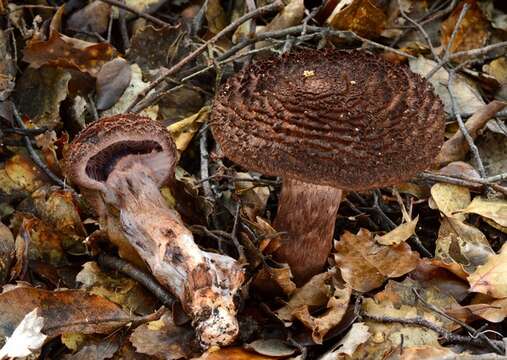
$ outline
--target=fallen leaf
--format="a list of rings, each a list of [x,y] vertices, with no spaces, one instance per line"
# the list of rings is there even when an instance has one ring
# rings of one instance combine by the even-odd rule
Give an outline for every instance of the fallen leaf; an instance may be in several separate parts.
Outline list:
[[[382,9],[376,6],[375,2],[367,0],[341,0],[336,6],[326,22],[332,27],[339,30],[350,30],[361,36],[369,38],[375,38],[379,36],[385,28],[386,18],[385,14]]]
[[[485,218],[492,220],[496,223],[503,227],[507,227],[507,203],[505,200],[497,199],[488,199],[478,196],[472,200],[472,202],[461,212],[468,213],[472,213],[477,214]]]
[[[411,250],[409,245],[404,243],[394,246],[388,246],[380,245],[375,242],[371,233],[367,229],[362,229],[355,235],[346,231],[335,245],[336,252],[335,257],[336,266],[340,269],[343,278],[354,290],[366,292],[381,286],[385,280],[401,276],[409,272],[415,268],[419,261],[419,254]]]
[[[24,71],[22,76],[18,80],[13,96],[15,102],[19,111],[29,117],[32,123],[37,127],[46,127],[53,129],[61,126],[61,120],[59,111],[61,102],[66,99],[68,92],[68,86],[71,76],[69,72],[61,69],[44,67],[40,69],[29,68]]]
[[[32,193],[32,197],[37,213],[44,222],[54,226],[53,231],[59,235],[62,245],[67,252],[76,255],[82,255],[86,251],[83,243],[86,233],[85,229],[80,217],[80,213],[78,205],[73,196],[72,192],[64,190],[55,190],[51,191],[46,187],[42,187]]]
[[[486,263],[489,257],[495,254],[484,234],[480,230],[473,226],[467,224],[458,219],[446,217],[444,217],[441,223],[436,243],[435,258],[443,261],[447,263],[454,262],[458,264],[469,274],[475,271],[478,266]]]
[[[15,80],[16,70],[14,59],[11,52],[11,47],[7,32],[0,30],[0,101],[5,101],[9,96],[14,88],[15,84]]]
[[[40,349],[46,340],[47,336],[42,333],[41,332],[44,322],[44,318],[37,315],[38,309],[36,308],[24,316],[22,320],[16,327],[14,331],[10,337],[7,337],[5,344],[0,350],[0,359],[3,359],[7,357],[11,358],[26,357],[33,354],[36,351]]]
[[[483,66],[483,70],[488,74],[492,76],[497,80],[501,87],[496,91],[495,97],[500,100],[507,101],[507,59],[504,57],[500,57],[493,60],[488,64]],[[507,15],[505,15],[505,16],[507,20]],[[506,29],[507,32],[507,26]]]
[[[183,152],[188,146],[203,123],[204,123],[208,120],[210,112],[210,107],[205,105],[199,112],[188,117],[184,119],[174,123],[168,126],[167,129],[170,132],[175,144],[178,151]]]
[[[152,355],[159,359],[172,360],[174,359],[187,358],[192,354],[192,343],[196,341],[192,329],[181,327],[175,325],[171,313],[165,313],[159,320],[153,321],[140,325],[135,329],[130,337],[131,342],[139,353]]]
[[[4,284],[8,280],[11,267],[12,263],[13,264],[15,252],[15,246],[13,234],[7,226],[0,221],[0,286]]]
[[[461,220],[465,219],[464,214],[460,213],[455,214],[456,212],[465,208],[471,203],[471,196],[470,191],[468,188],[452,184],[442,183],[436,183],[431,188],[432,201],[433,201],[437,209],[443,214],[448,217],[455,217]]]
[[[111,60],[103,65],[97,75],[96,84],[96,106],[97,110],[104,110],[109,108],[114,105],[124,92],[131,80],[131,69],[127,61],[121,58],[116,58]]]
[[[480,109],[485,104],[476,86],[466,80],[466,78],[457,74],[453,82],[454,97],[459,111],[467,113],[474,113]],[[435,92],[442,101],[444,105],[444,109],[447,114],[453,114],[451,100],[447,86],[449,77],[449,73],[444,68],[440,68],[429,80],[433,87]],[[412,71],[424,77],[438,64],[434,61],[420,56],[416,59],[409,59],[409,66]]]
[[[470,291],[482,293],[497,298],[507,298],[507,278],[505,275],[507,272],[507,244],[504,244],[497,255],[490,256],[485,264],[478,266],[475,272],[471,274],[468,278],[470,285]]]
[[[119,333],[100,339],[93,338],[89,339],[85,338],[82,345],[78,351],[73,354],[67,354],[63,356],[62,360],[100,360],[113,358],[113,357],[118,350],[120,346],[123,339],[123,334]]]
[[[468,142],[460,130],[458,130],[452,137],[445,141],[436,160],[436,163],[443,165],[453,161],[464,159],[469,150]],[[465,126],[468,131],[470,136],[474,139],[478,136],[479,132],[497,112],[504,108],[506,104],[499,101],[493,101],[478,109],[466,122]],[[467,175],[465,172],[459,175]]]
[[[213,349],[209,350],[201,355],[200,357],[193,358],[193,360],[272,360],[277,358],[253,353],[241,348],[235,347],[231,347],[227,348],[221,348],[217,350]]]
[[[269,188],[266,186],[258,186],[253,182],[247,180],[253,180],[253,177],[248,173],[239,172],[235,174],[236,180],[234,183],[235,188],[235,192],[241,199],[241,207],[242,211],[250,220],[255,221],[259,215],[264,213],[270,194]],[[241,181],[243,179],[246,181]]]
[[[430,360],[453,360],[462,358],[455,353],[448,349],[440,346],[437,347],[429,345],[422,345],[418,346],[404,347],[402,353],[399,358],[401,360],[417,360],[421,359]],[[468,359],[463,357],[463,360]],[[472,360],[472,358],[469,359]]]
[[[39,315],[45,319],[43,333],[49,336],[55,336],[70,332],[78,332],[86,334],[97,333],[109,333],[115,329],[132,321],[132,317],[116,305],[101,297],[89,294],[80,290],[71,290],[51,291],[29,287],[16,287],[0,294],[0,337],[10,336],[17,324],[21,322],[24,316],[35,308],[39,308]]]
[[[369,339],[371,335],[369,331],[369,327],[363,322],[357,322],[359,323],[354,323],[349,331],[343,338],[334,348],[336,348],[322,356],[319,360],[334,360],[339,359],[339,355],[345,355],[352,356],[356,350],[358,346],[364,343]]]
[[[59,32],[64,11],[64,6],[60,6],[54,15],[49,26],[50,30],[49,38],[45,40],[40,36],[33,36],[27,43],[23,51],[23,60],[31,65],[31,67],[37,69],[45,65],[50,66],[75,69],[88,74],[95,76],[102,65],[114,56],[114,50],[110,43],[93,43],[70,37]]]
[[[163,67],[169,67],[181,59],[190,49],[186,41],[187,37],[184,27],[180,25],[161,28],[156,28],[151,25],[147,25],[137,29],[134,33],[131,40],[131,45],[127,53],[126,57],[129,62],[137,64],[143,72],[148,74],[150,70],[154,70],[158,71]],[[181,70],[187,70],[186,66]],[[150,47],[145,45],[150,43]]]
[[[460,306],[452,297],[441,293],[436,288],[424,288],[418,283],[408,278],[401,282],[389,281],[384,291],[375,295],[373,299],[369,298],[363,300],[362,310],[364,314],[380,318],[394,318],[411,319],[420,318],[451,331],[456,330],[456,324],[452,321],[437,314],[423,305],[415,295],[414,290],[428,303],[444,310],[453,306]],[[367,341],[359,346],[354,354],[354,359],[362,359],[367,358],[369,354],[386,354],[400,351],[400,347],[407,348],[415,346],[429,346],[441,348],[438,341],[439,334],[426,327],[416,325],[408,326],[404,324],[368,320],[364,322],[369,328],[370,336]]]
[[[315,343],[322,344],[324,337],[329,331],[340,323],[348,307],[352,291],[352,288],[346,285],[343,288],[335,285],[334,293],[329,299],[326,305],[326,309],[324,313],[317,316],[311,315],[308,306],[305,305],[295,309],[292,314],[308,328],[312,330],[312,338]]]
[[[304,17],[305,6],[303,0],[289,0],[285,6],[282,10],[274,19],[270,21],[262,31],[263,32],[273,31],[278,30],[284,29],[288,27],[298,25]]]
[[[148,87],[149,83],[142,81],[142,74],[141,70],[137,64],[130,65],[131,73],[131,78],[130,83],[116,103],[110,108],[101,113],[101,117],[106,117],[124,113],[130,105],[144,89]],[[152,105],[143,110],[140,114],[141,115],[149,117],[154,120],[157,120],[158,105]],[[151,92],[147,94],[153,93]]]
[[[224,10],[221,5],[219,0],[209,0],[207,4],[205,15],[208,25],[208,29],[212,34],[216,34],[222,30],[227,24],[226,15]]]
[[[154,312],[156,309],[157,302],[150,294],[145,292],[143,287],[132,279],[118,274],[108,274],[103,272],[95,262],[88,262],[83,264],[83,268],[76,276],[75,281],[82,284],[81,288],[88,291],[88,293],[100,296],[110,301],[119,305],[127,312],[145,315]]]
[[[103,34],[108,30],[109,20],[110,22],[111,5],[101,1],[92,1],[81,9],[73,13],[68,19],[66,24],[69,29],[78,32],[83,32]]]
[[[408,240],[411,236],[415,234],[417,223],[419,218],[417,217],[410,221],[401,224],[391,231],[382,236],[376,235],[374,240],[378,243],[382,245],[397,245]]]
[[[460,278],[446,268],[439,266],[431,260],[424,258],[413,271],[409,273],[410,278],[415,280],[425,288],[435,287],[441,292],[452,297],[458,301],[464,300],[469,294],[469,285],[464,275],[465,279]]]
[[[464,4],[468,4],[469,8],[462,21],[461,24],[449,49],[450,53],[469,50],[483,47],[486,43],[490,35],[488,30],[489,24],[486,18],[477,4],[477,0],[466,0],[459,3],[453,10],[448,18],[442,22],[441,29],[441,42],[444,48],[447,48],[449,42],[456,25]],[[468,57],[461,57],[458,59],[454,59],[458,62],[464,61]]]
[[[275,311],[276,316],[281,320],[287,322],[288,324],[295,319],[295,312],[302,307],[320,306],[327,303],[327,302],[333,295],[333,291],[331,281],[334,275],[331,271],[313,276],[302,288],[299,288],[294,292],[285,306]]]
[[[296,352],[295,348],[288,345],[286,342],[279,339],[274,338],[272,339],[259,339],[245,345],[246,349],[254,351],[258,354],[273,357],[286,357],[292,355]]]

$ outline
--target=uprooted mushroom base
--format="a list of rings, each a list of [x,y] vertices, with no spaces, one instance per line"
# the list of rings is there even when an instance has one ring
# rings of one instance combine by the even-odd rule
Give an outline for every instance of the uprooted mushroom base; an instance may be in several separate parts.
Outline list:
[[[235,260],[227,256],[202,251],[195,243],[191,232],[184,226],[178,213],[167,207],[157,185],[149,175],[149,171],[140,164],[134,164],[130,169],[116,170],[110,174],[106,182],[107,188],[116,195],[116,207],[120,209],[120,222],[124,235],[150,267],[155,277],[172,291],[180,300],[184,309],[191,315],[196,332],[204,346],[217,345],[227,345],[233,341],[239,330],[236,318],[236,308],[234,297],[243,281],[243,271]]]

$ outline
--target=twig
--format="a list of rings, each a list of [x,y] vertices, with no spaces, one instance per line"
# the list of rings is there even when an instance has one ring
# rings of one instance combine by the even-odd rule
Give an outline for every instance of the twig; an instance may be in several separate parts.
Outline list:
[[[127,25],[126,18],[126,14],[125,10],[121,8],[120,10],[119,8],[119,24],[120,32],[122,40],[124,52],[128,52],[127,51],[130,47],[130,40],[129,38]]]
[[[170,26],[171,25],[159,19],[144,12],[138,10],[124,3],[120,0],[99,0],[101,1],[117,7],[130,12],[153,23],[162,27]]]
[[[65,184],[59,177],[54,174],[42,160],[36,152],[33,146],[29,136],[24,135],[23,140],[28,152],[32,160],[48,177],[52,181],[56,184],[63,188],[67,188],[73,192],[76,192],[72,188]],[[12,106],[13,110],[14,118],[16,122],[18,127],[22,129],[26,129],[22,119],[15,106]]]
[[[130,263],[122,259],[104,254],[100,254],[97,260],[99,264],[104,267],[116,270],[126,275],[140,283],[158,298],[160,302],[170,309],[176,301],[174,297],[164,288],[150,275],[138,269]]]
[[[465,138],[467,142],[472,153],[480,174],[482,178],[486,177],[486,172],[479,153],[478,149],[468,131],[460,114],[456,101],[454,94],[454,88],[453,84],[455,75],[455,70],[451,70],[449,74],[448,85],[448,89],[450,96],[452,107],[453,113],[455,114],[460,130]]]
[[[402,16],[416,27],[421,33],[427,42],[433,56],[436,61],[439,61],[440,59],[433,45],[429,36],[421,24],[420,24],[407,15],[403,9],[402,5],[401,4],[401,0],[398,0],[398,4],[399,10]]]
[[[497,344],[483,333],[477,332],[477,330],[472,327],[464,322],[449,315],[435,306],[425,301],[415,288],[412,288],[413,292],[418,299],[424,306],[449,320],[450,320],[460,325],[467,330],[472,333],[472,339],[476,340],[480,340],[482,345],[487,345],[496,352],[503,355],[505,351],[503,341],[501,344]]]
[[[445,342],[452,343],[469,344],[478,347],[482,347],[485,345],[485,341],[481,338],[474,338],[470,336],[466,336],[455,334],[421,317],[409,318],[399,318],[387,316],[375,316],[363,313],[361,316],[367,320],[384,323],[397,323],[409,325],[420,326],[433,330],[442,337]],[[504,341],[492,340],[488,338],[497,353],[503,354]]]
[[[425,77],[428,79],[432,77],[436,72],[450,60],[449,52],[452,45],[457,35],[459,29],[464,18],[469,8],[469,4],[465,3],[461,11],[450,38],[446,48],[445,49],[444,54],[441,60],[437,64]]]
[[[502,173],[502,174],[491,176],[484,179],[486,181],[490,183],[498,182],[502,181],[507,180],[507,173]]]
[[[250,22],[248,32],[248,37],[251,38],[255,36],[256,30],[256,19],[254,18],[250,20]],[[252,12],[256,10],[256,5],[255,0],[245,0],[245,4],[247,8],[248,12]],[[245,65],[246,64],[250,63],[252,59],[252,55],[250,55],[246,57]],[[254,47],[252,46],[246,50],[248,50],[248,51],[253,49]]]
[[[451,176],[447,175],[434,174],[426,171],[418,174],[418,178],[432,181],[452,184],[466,187],[471,188],[478,191],[482,189],[484,186],[488,186],[502,194],[507,196],[507,188],[504,187],[489,181],[486,179],[469,178],[464,176],[455,175]]]
[[[273,3],[259,8],[252,12],[246,14],[236,20],[227,26],[214,36],[188,55],[178,62],[152,82],[146,89],[142,91],[128,108],[126,112],[135,112],[140,111],[136,108],[136,104],[152,90],[169,77],[177,72],[204,52],[207,48],[226,35],[232,32],[245,22],[253,18],[264,15],[271,12],[280,10],[283,6],[283,2],[281,0],[277,0]]]
[[[33,136],[41,134],[47,131],[49,129],[45,126],[38,128],[31,129],[29,128],[20,129],[22,128],[10,128],[2,129],[1,131],[5,133],[12,133],[25,136]]]
[[[210,178],[209,173],[209,154],[207,148],[207,135],[208,133],[207,128],[201,132],[199,141],[200,149],[200,175],[202,182],[202,184],[204,195],[207,198],[211,201],[214,199],[213,190],[212,192],[211,185],[209,179]]]
[[[234,244],[238,252],[239,256],[238,260],[241,264],[246,262],[246,257],[244,251],[243,246],[239,243],[237,235],[238,225],[240,222],[240,203],[238,203],[236,209],[234,220],[233,228],[231,233],[231,237]]]

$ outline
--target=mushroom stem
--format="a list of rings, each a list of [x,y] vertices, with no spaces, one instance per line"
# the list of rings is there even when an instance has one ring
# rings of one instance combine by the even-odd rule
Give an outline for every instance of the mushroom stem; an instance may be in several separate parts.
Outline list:
[[[203,251],[195,244],[192,234],[184,225],[178,213],[167,206],[149,170],[140,164],[134,164],[130,169],[116,170],[108,176],[106,186],[110,203],[120,210],[120,224],[124,235],[151,269],[155,277],[178,297],[184,309],[193,319],[193,325],[202,344],[207,347],[213,345],[227,345],[233,341],[239,330],[236,314],[237,310],[233,300],[243,281],[243,272],[239,264],[231,257]]]
[[[336,217],[342,195],[342,190],[328,186],[312,184],[284,177],[276,217],[274,221],[274,227],[279,231],[288,233],[284,237],[281,247],[275,253],[275,260],[288,263],[290,267],[297,285],[302,285],[314,275],[322,271],[331,250]]]

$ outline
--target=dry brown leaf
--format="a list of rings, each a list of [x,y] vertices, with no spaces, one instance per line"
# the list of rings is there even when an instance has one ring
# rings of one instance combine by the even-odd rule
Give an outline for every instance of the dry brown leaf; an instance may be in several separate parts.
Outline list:
[[[453,136],[444,143],[436,160],[437,163],[441,166],[450,162],[463,159],[469,150],[469,146],[461,131],[458,130]],[[493,101],[479,108],[474,114],[474,115],[467,120],[465,125],[469,133],[474,139],[477,137],[479,130],[483,128],[490,119],[499,111],[503,109],[506,105],[505,103],[498,101]],[[460,174],[464,176],[468,174]]]
[[[68,71],[57,68],[44,67],[39,69],[29,68],[24,71],[22,76],[18,80],[15,91],[13,95],[19,111],[27,116],[36,127],[41,127],[45,126],[52,129],[61,127],[60,108],[60,104],[68,97],[68,85],[71,79],[71,75]],[[31,127],[28,123],[26,127]]]
[[[276,357],[266,356],[253,353],[246,350],[242,348],[236,347],[228,347],[230,348],[211,349],[204,353],[199,357],[193,358],[193,360],[269,360],[276,359]]]
[[[37,69],[45,65],[58,67],[75,69],[89,74],[95,76],[98,72],[103,64],[111,59],[114,55],[114,51],[112,47],[109,43],[92,43],[74,38],[69,37],[54,31],[47,41],[42,41],[34,39],[27,44],[23,51],[23,60],[31,65],[32,67]]]
[[[464,209],[462,211],[465,213],[472,213],[477,214],[485,218],[492,220],[499,225],[503,227],[507,227],[507,203],[505,200],[497,199],[487,199],[479,196],[474,198],[472,202]]]
[[[399,358],[401,360],[418,360],[422,359],[427,360],[454,360],[459,359],[458,355],[450,350],[446,348],[439,346],[438,347],[430,345],[422,345],[420,346],[415,346],[404,348],[402,353]]]
[[[216,34],[222,30],[227,24],[226,15],[224,10],[221,5],[219,0],[208,0],[207,6],[205,14],[208,25],[208,29],[212,34]]]
[[[461,112],[474,113],[483,107],[485,103],[476,84],[469,81],[463,76],[457,74],[453,82],[453,93],[457,107]],[[429,80],[433,87],[435,92],[443,102],[445,112],[449,114],[453,114],[452,105],[448,87],[449,74],[447,70],[441,67]],[[438,65],[435,61],[420,56],[415,59],[409,59],[409,66],[412,71],[424,77]]]
[[[192,140],[194,136],[199,129],[202,124],[206,122],[209,117],[210,111],[210,107],[205,105],[199,112],[188,117],[184,119],[174,123],[168,126],[167,129],[170,132],[178,150],[178,151],[183,152],[188,146]]]
[[[300,24],[304,16],[304,11],[305,9],[303,0],[290,0],[287,4],[277,16],[264,28],[262,32],[265,32],[283,29]]]
[[[28,258],[31,260],[38,260],[56,266],[67,264],[67,262],[63,246],[61,240],[62,240],[58,233],[54,231],[54,228],[41,220],[27,214],[26,215],[18,214],[18,220],[28,236]],[[19,231],[17,242],[23,236],[22,231]]]
[[[157,301],[138,283],[130,278],[117,274],[107,274],[103,272],[95,262],[88,262],[83,264],[83,268],[76,276],[75,281],[82,284],[81,288],[88,291],[89,293],[103,297],[112,302],[121,306],[127,312],[141,314],[149,314],[156,310]]]
[[[362,344],[368,340],[371,335],[369,331],[369,327],[363,322],[357,322],[359,323],[354,323],[349,331],[332,351],[330,351],[323,355],[319,360],[336,360],[342,358],[338,356],[344,355],[353,356],[358,346]]]
[[[127,61],[122,58],[116,58],[109,61],[103,65],[97,75],[96,84],[96,106],[97,110],[104,110],[109,108],[114,105],[124,92],[131,80],[131,69]]]
[[[346,284],[343,288],[336,286],[332,297],[327,301],[325,314],[314,316],[310,313],[308,306],[304,305],[294,310],[293,315],[299,320],[308,328],[312,330],[312,338],[315,343],[322,344],[324,337],[329,331],[340,323],[348,307],[353,289]]]
[[[46,187],[42,187],[35,191],[32,196],[36,210],[42,220],[46,223],[54,226],[53,231],[57,233],[61,238],[61,242],[66,251],[75,255],[80,255],[84,254],[85,250],[83,243],[86,232],[80,218],[80,211],[71,191],[57,190],[51,191]]]
[[[165,313],[159,320],[153,321],[140,325],[135,329],[130,337],[131,342],[139,353],[151,355],[159,359],[170,360],[184,358],[188,358],[192,353],[192,343],[196,341],[192,329],[181,327],[175,325],[171,313]]]
[[[470,291],[482,293],[498,299],[501,298],[507,298],[507,243],[502,246],[499,254],[490,256],[485,264],[478,267],[475,272],[471,274],[468,278],[470,285]]]
[[[436,288],[424,288],[418,283],[408,278],[401,283],[389,281],[384,291],[375,295],[374,299],[367,298],[363,301],[362,310],[366,315],[378,317],[389,317],[409,319],[421,318],[452,331],[456,329],[455,323],[425,307],[415,295],[414,290],[428,303],[444,310],[453,306],[460,306],[452,297],[441,293]],[[387,323],[376,321],[366,321],[371,337],[363,344],[359,346],[352,358],[357,359],[364,359],[369,354],[385,354],[399,351],[400,346],[407,348],[424,345],[440,348],[438,341],[439,335],[432,330],[419,326],[408,326],[398,323]]]
[[[269,198],[270,192],[268,186],[258,186],[253,182],[247,180],[253,180],[253,177],[248,173],[239,172],[235,174],[236,177],[234,185],[236,194],[241,198],[242,212],[244,214],[252,221],[256,220],[258,216],[263,214]],[[243,179],[246,181],[241,181]]]
[[[444,217],[441,223],[438,236],[436,243],[435,258],[441,260],[446,263],[456,263],[460,265],[466,273],[470,273],[474,272],[478,266],[484,264],[490,256],[496,255],[495,254],[484,234],[480,230],[473,226],[467,224],[458,219],[448,217]]]
[[[0,221],[0,286],[4,284],[8,280],[11,267],[14,260],[15,246],[14,238],[12,233],[8,227]]]
[[[331,272],[328,272],[316,275],[309,280],[302,288],[298,288],[293,294],[285,306],[275,311],[276,316],[283,321],[287,322],[288,324],[295,319],[295,312],[299,310],[302,307],[320,306],[324,304],[332,297],[333,293],[332,284],[331,285],[332,277],[336,275]]]
[[[67,21],[67,27],[71,30],[78,32],[85,32],[102,34],[107,31],[109,22],[110,21],[111,5],[101,1],[94,1],[72,14]]]
[[[380,245],[375,242],[371,233],[367,229],[362,229],[355,235],[346,231],[335,245],[336,252],[335,257],[336,266],[340,269],[343,279],[355,290],[363,292],[369,291],[382,285],[386,279],[398,277],[408,273],[416,267],[419,261],[419,254],[411,250],[409,245],[404,243],[394,246],[388,246]]]
[[[55,336],[70,332],[78,332],[87,334],[98,333],[106,334],[123,325],[133,320],[132,316],[122,310],[118,306],[103,298],[95,295],[91,295],[81,290],[71,290],[51,291],[29,287],[17,287],[0,294],[0,336],[10,336],[12,331],[25,315],[37,307],[40,308],[39,315],[45,319],[43,333],[49,336]]]
[[[382,9],[376,6],[375,1],[365,0],[341,0],[336,6],[326,22],[332,27],[339,30],[350,30],[361,36],[369,38],[375,38],[379,36],[385,28],[386,16]]]
[[[374,240],[378,243],[382,245],[397,245],[409,239],[413,234],[414,236],[419,216],[410,221],[401,224],[391,231],[382,236],[376,235]]]
[[[450,48],[451,53],[460,51],[464,51],[483,47],[486,43],[490,35],[489,32],[489,23],[478,5],[476,0],[466,0],[460,2],[453,10],[449,17],[441,24],[441,42],[445,49],[450,41],[451,36],[463,7],[466,2],[470,6],[462,21],[455,38]],[[456,61],[461,62],[467,58],[461,57],[460,59],[456,59]]]
[[[451,296],[458,301],[464,300],[469,294],[468,290],[469,286],[468,282],[464,279],[457,276],[445,268],[434,264],[431,259],[423,258],[414,271],[409,274],[410,278],[414,279],[424,287],[427,288],[434,287],[438,289],[443,293]]]
[[[286,342],[279,339],[274,338],[272,339],[259,339],[245,345],[246,349],[254,351],[259,354],[267,356],[276,357],[286,357],[292,355],[296,352],[296,349],[288,345]]]
[[[468,188],[452,184],[442,183],[437,183],[432,186],[431,190],[432,200],[435,204],[435,208],[448,217],[455,217],[461,220],[465,220],[465,216],[460,213],[456,214],[454,213],[465,208],[471,201],[471,196],[470,191]]]

